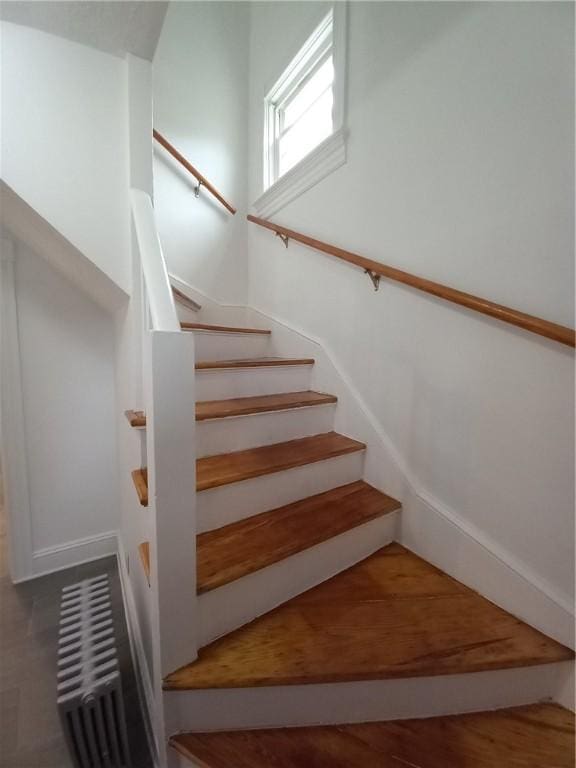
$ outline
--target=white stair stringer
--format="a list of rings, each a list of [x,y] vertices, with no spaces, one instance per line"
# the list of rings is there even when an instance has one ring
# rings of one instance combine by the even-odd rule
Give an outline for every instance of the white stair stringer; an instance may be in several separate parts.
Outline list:
[[[481,672],[421,677],[316,684],[267,686],[244,688],[225,688],[185,691],[169,690],[164,693],[167,732],[224,730],[327,725],[430,717],[527,705],[547,700],[557,700],[574,662],[559,662],[550,664]]]
[[[197,492],[197,531],[200,533],[218,528],[248,517],[271,510],[361,479],[363,474],[364,449],[354,452],[292,468]]]
[[[276,607],[358,563],[395,539],[397,512],[392,512],[369,521],[289,557],[213,590],[199,595],[198,600],[198,612],[200,628],[199,646],[203,646],[245,624]]]
[[[236,360],[240,359],[266,357],[270,355],[270,334],[266,334],[201,330],[185,330],[185,332],[194,334],[195,344],[195,356],[197,361]]]
[[[329,432],[333,430],[335,404],[328,404],[259,413],[246,415],[197,421],[196,428],[197,454],[198,458],[253,448]]]

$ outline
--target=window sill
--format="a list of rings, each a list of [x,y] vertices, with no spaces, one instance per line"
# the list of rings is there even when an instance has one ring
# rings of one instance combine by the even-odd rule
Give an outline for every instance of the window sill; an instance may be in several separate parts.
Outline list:
[[[346,142],[344,129],[340,128],[326,139],[289,171],[263,193],[252,205],[261,216],[270,216],[274,214],[290,202],[312,187],[346,162]]]

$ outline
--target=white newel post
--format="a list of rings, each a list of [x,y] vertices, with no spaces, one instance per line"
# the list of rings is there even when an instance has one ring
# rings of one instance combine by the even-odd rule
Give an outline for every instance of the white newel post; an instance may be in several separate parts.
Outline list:
[[[161,677],[196,658],[196,519],[194,349],[194,335],[180,332],[149,331],[148,365],[145,378],[146,390],[148,483],[151,518],[150,544],[151,582],[156,607],[160,642],[158,664]]]

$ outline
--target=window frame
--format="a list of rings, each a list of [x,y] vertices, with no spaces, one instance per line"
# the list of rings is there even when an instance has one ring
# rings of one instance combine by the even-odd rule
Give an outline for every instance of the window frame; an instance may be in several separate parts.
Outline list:
[[[269,215],[319,181],[346,161],[345,116],[347,1],[334,3],[268,92],[264,100],[263,179],[263,194],[253,203],[259,214]],[[279,164],[279,131],[280,110],[319,68],[330,50],[333,58],[334,76],[333,84],[332,133],[281,176],[278,176]],[[331,24],[332,34],[327,33]]]

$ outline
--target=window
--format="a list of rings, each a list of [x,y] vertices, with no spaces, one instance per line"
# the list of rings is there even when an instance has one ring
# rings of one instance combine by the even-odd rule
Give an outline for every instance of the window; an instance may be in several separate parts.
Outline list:
[[[339,1],[324,18],[278,80],[265,99],[264,166],[264,194],[253,204],[262,213],[273,213],[270,203],[276,210],[335,167],[334,158],[340,166],[345,159],[342,125],[343,121],[344,64],[343,23],[346,4]],[[312,174],[311,163],[317,166]]]
[[[333,53],[333,14],[331,10],[292,63],[268,98],[269,155],[268,181],[271,185],[295,165],[333,132],[333,88],[334,76]]]

